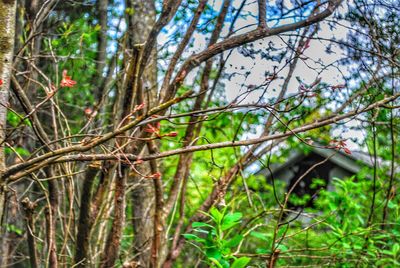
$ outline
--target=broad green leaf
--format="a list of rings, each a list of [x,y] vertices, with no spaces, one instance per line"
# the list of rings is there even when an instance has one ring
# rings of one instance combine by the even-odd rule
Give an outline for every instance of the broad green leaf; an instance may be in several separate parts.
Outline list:
[[[266,249],[261,248],[257,248],[256,251],[257,254],[268,254],[270,251]]]
[[[400,250],[400,246],[397,242],[395,245],[394,243],[392,250],[394,254],[397,254]]]
[[[220,259],[219,263],[220,261],[220,263],[223,267],[224,268],[230,268],[230,264],[227,260],[223,259]]]
[[[203,227],[207,227],[214,228],[212,225],[201,222],[193,222],[192,225],[193,228]]]
[[[210,210],[210,213],[215,222],[219,224],[221,221],[223,217],[223,214],[218,211],[219,210],[214,207],[213,206]]]
[[[236,213],[231,213],[226,215],[223,219],[222,226],[221,225],[222,230],[227,230],[231,228],[239,223],[242,217],[242,213],[238,212],[234,212]]]
[[[217,259],[213,258],[209,258],[209,260],[213,263],[219,268],[224,268]]]
[[[390,200],[388,203],[388,207],[391,209],[398,207],[397,206],[397,204],[396,204]]]
[[[249,234],[252,236],[262,240],[267,241],[269,240],[269,238],[267,234],[255,231],[253,231]]]
[[[193,240],[197,242],[204,243],[206,240],[195,235],[191,234],[183,234],[183,238],[184,237],[188,240]]]
[[[278,246],[278,249],[283,252],[288,250],[288,249],[285,245],[281,244]]]
[[[233,263],[231,267],[232,268],[242,268],[246,267],[246,266],[250,261],[251,259],[248,257],[242,257],[237,259],[233,262]]]
[[[237,235],[235,236],[231,239],[227,241],[224,243],[224,247],[228,248],[232,248],[238,246],[239,244],[243,239],[243,235]]]
[[[220,251],[216,248],[215,247],[207,249],[205,253],[208,258],[211,259],[209,258],[214,258],[218,260],[220,259],[222,255]]]

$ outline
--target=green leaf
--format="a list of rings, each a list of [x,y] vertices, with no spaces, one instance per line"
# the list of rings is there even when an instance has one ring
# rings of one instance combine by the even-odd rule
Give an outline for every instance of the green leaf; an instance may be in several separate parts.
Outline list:
[[[278,249],[282,252],[289,250],[288,249],[285,245],[281,244],[278,246]]]
[[[193,222],[192,225],[193,228],[205,227],[209,227],[214,229],[214,227],[212,225],[201,222]]]
[[[183,234],[183,238],[184,237],[188,240],[193,240],[200,243],[204,243],[206,240],[195,235],[191,234]]]
[[[243,268],[249,263],[251,259],[248,257],[242,257],[237,259],[233,262],[233,263],[231,267],[232,268]]]
[[[6,226],[6,230],[9,232],[13,232],[19,235],[22,235],[23,234],[23,230],[12,224],[7,224]]]
[[[256,251],[257,254],[268,254],[270,251],[266,249],[261,248],[257,248]]]
[[[8,111],[6,117],[7,115],[7,121],[12,127],[16,127],[21,123],[22,119],[24,119],[23,122],[24,125],[31,126],[31,121],[30,123],[29,119],[25,118],[21,115],[17,113],[12,111]]]
[[[210,234],[210,231],[201,229],[202,228],[197,228],[193,230],[199,233]]]
[[[396,204],[390,200],[388,203],[388,207],[391,209],[393,209],[397,207],[397,204]]]
[[[219,224],[221,221],[223,217],[223,214],[218,211],[219,210],[214,207],[213,206],[210,210],[211,217],[212,217],[215,222]]]
[[[21,156],[29,156],[30,154],[31,153],[27,150],[21,147],[14,148],[14,149],[13,151],[10,147],[6,147],[5,146],[4,151],[6,155],[10,155],[15,154],[15,152]]]
[[[238,246],[243,239],[243,235],[237,235],[235,236],[231,239],[227,241],[224,243],[224,247],[228,248],[232,248]]]
[[[205,253],[206,255],[209,259],[213,258],[217,260],[219,260],[222,256],[221,252],[216,248],[214,247],[215,248],[211,248],[207,249]]]
[[[239,223],[242,217],[242,213],[238,212],[234,212],[236,213],[231,213],[226,215],[223,219],[222,226],[222,230],[227,230],[231,228]]]
[[[392,250],[394,254],[397,254],[400,250],[400,246],[397,242],[395,245],[394,243]]]
[[[268,235],[260,232],[253,231],[249,234],[254,237],[255,237],[264,241],[268,241],[269,239]]]
[[[392,251],[386,250],[382,250],[382,254],[383,253],[390,256],[394,255]]]
[[[219,268],[224,268],[219,262],[217,259],[213,258],[209,258],[211,262],[212,262]]]
[[[220,261],[220,263],[223,267],[224,268],[230,268],[230,264],[227,260],[223,259],[220,259],[219,263]]]
[[[16,149],[15,147],[16,152],[21,156],[29,156],[30,154],[31,153],[27,150],[21,147],[17,147]]]
[[[96,24],[93,30],[96,31],[96,32],[101,30],[101,26],[98,24]]]

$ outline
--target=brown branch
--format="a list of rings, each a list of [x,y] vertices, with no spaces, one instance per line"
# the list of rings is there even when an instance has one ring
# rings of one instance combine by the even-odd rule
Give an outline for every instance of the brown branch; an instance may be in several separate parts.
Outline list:
[[[38,267],[38,263],[36,246],[34,232],[34,222],[33,217],[34,211],[37,205],[37,203],[31,202],[27,196],[26,198],[21,201],[21,203],[24,209],[26,218],[26,231],[28,243],[29,253],[29,259],[31,267],[32,268],[36,268]]]
[[[117,177],[115,182],[114,205],[114,217],[111,229],[109,232],[105,248],[101,255],[100,268],[106,268],[113,267],[118,257],[120,242],[122,235],[122,231],[125,220],[125,203],[126,175],[117,172]],[[124,171],[127,172],[126,168]]]
[[[172,1],[168,1],[163,5],[163,9],[159,18],[153,27],[150,32],[147,40],[144,47],[139,70],[139,77],[141,77],[150,58],[150,55],[155,46],[157,39],[157,37],[162,28],[171,20],[177,11],[182,1],[183,0],[176,0]]]
[[[260,28],[265,29],[267,28],[266,17],[266,0],[258,0],[258,5],[259,19],[258,24]]]
[[[95,162],[89,166],[87,172],[85,172],[85,177],[83,183],[81,195],[79,215],[78,226],[78,230],[76,238],[75,254],[74,261],[76,267],[86,267],[90,264],[89,251],[89,244],[91,228],[93,223],[92,212],[91,208],[92,200],[92,189],[94,182],[99,170],[99,162]]]
[[[58,266],[57,250],[56,237],[56,225],[57,221],[56,216],[59,203],[59,192],[58,181],[53,180],[49,180],[48,185],[49,207],[47,207],[46,212],[46,222],[47,228],[46,228],[48,252],[48,262],[50,268],[57,268]],[[47,166],[45,169],[45,173],[48,178],[53,177],[53,171],[51,167]]]
[[[276,249],[272,254],[269,262],[267,261],[268,268],[274,268],[277,260],[278,260],[279,255],[281,251],[278,249]]]
[[[160,90],[161,94],[160,95],[160,99],[163,99],[164,95],[164,92],[168,86],[170,82],[173,72],[175,69],[177,63],[188,43],[194,32],[196,30],[197,24],[204,9],[207,3],[207,0],[201,0],[198,5],[191,22],[184,36],[180,42],[176,50],[169,63],[168,68],[164,76],[163,84],[162,85]]]
[[[104,87],[103,83],[104,79],[102,74],[106,65],[107,55],[107,28],[108,16],[107,14],[108,0],[97,0],[96,7],[97,7],[99,26],[100,24],[100,29],[98,33],[97,43],[96,62],[96,73],[93,78],[93,85],[96,85],[98,87],[95,93],[96,98],[95,99],[96,103],[100,103],[103,93]],[[111,71],[114,68],[110,68]]]
[[[163,158],[184,153],[209,150],[221,148],[245,146],[283,138],[314,129],[339,122],[345,119],[350,118],[384,105],[396,99],[400,96],[400,92],[394,95],[381,100],[362,109],[356,109],[341,115],[329,116],[329,117],[319,121],[318,120],[300,127],[289,130],[285,132],[257,138],[240,141],[230,141],[193,146],[162,152],[156,154],[138,157],[137,155],[129,154],[112,154],[89,154],[67,155],[54,158],[56,159],[52,159],[45,165],[52,163],[58,163],[80,161],[116,160],[127,159],[131,161],[135,161],[139,159],[146,161]],[[23,173],[9,179],[10,183],[27,174]],[[38,169],[39,168],[34,168],[31,172]]]
[[[43,127],[35,111],[35,108],[31,103],[23,88],[20,85],[14,75],[10,78],[12,79],[13,88],[14,92],[22,107],[24,111],[28,116],[32,124],[32,127],[36,135],[41,142],[41,143],[45,145],[50,143],[50,141],[46,132],[45,132]]]
[[[187,91],[181,96],[171,100],[156,107],[152,109],[148,112],[147,117],[141,115],[131,122],[113,131],[103,135],[103,136],[94,138],[86,142],[84,142],[80,145],[76,145],[68,147],[62,148],[49,152],[20,164],[18,164],[11,166],[4,172],[0,178],[3,179],[8,177],[13,174],[20,171],[25,170],[25,174],[28,174],[37,169],[47,165],[56,160],[59,156],[74,152],[84,152],[89,150],[99,145],[104,143],[109,140],[133,128],[150,116],[168,108],[174,104],[179,102],[189,97],[194,91]],[[32,166],[37,164],[36,168]],[[28,167],[31,167],[29,170]]]
[[[155,192],[155,206],[153,228],[154,226],[153,241],[151,251],[151,267],[158,267],[159,260],[162,247],[162,236],[164,227],[163,216],[164,205],[163,202],[163,192],[162,181],[160,177],[154,177],[153,180]],[[150,160],[150,168],[152,174],[158,174],[159,172],[157,165],[156,159]],[[153,140],[148,143],[148,149],[150,154],[154,154],[158,152],[157,146]]]

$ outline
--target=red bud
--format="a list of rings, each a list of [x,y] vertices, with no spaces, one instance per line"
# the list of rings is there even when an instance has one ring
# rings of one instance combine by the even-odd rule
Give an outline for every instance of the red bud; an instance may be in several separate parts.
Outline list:
[[[150,177],[157,179],[160,179],[161,177],[161,173],[159,172],[152,174]]]
[[[351,155],[351,151],[347,148],[345,148],[347,147],[343,148],[344,152],[347,154]]]
[[[147,124],[147,129],[146,127],[145,132],[150,133],[158,133],[158,129],[154,127],[150,124]]]
[[[136,105],[133,110],[133,112],[135,112],[144,108],[145,107],[145,103],[141,103],[143,104]]]
[[[171,132],[167,134],[164,136],[175,137],[179,134],[176,132]]]

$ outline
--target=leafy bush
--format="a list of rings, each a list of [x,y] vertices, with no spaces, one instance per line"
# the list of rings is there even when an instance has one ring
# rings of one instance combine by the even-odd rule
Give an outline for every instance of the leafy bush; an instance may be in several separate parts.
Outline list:
[[[311,265],[321,267],[329,265],[336,267],[400,267],[400,225],[396,220],[399,213],[399,197],[389,201],[390,216],[384,225],[381,221],[385,196],[384,190],[376,193],[375,210],[369,222],[373,181],[369,179],[359,179],[353,177],[345,179],[334,179],[333,184],[335,191],[322,190],[316,200],[314,208],[305,208],[302,212],[301,217],[295,218],[297,212],[278,222],[279,210],[271,202],[262,214],[254,214],[255,208],[249,209],[235,199],[236,204],[230,204],[237,211],[245,212],[249,216],[249,220],[243,220],[241,212],[230,212],[228,207],[221,209],[212,208],[209,213],[205,213],[209,220],[205,222],[196,222],[192,224],[193,232],[183,236],[202,253],[205,262],[212,267],[249,267],[250,258],[246,257],[237,258],[236,256],[253,256],[258,253],[257,258],[252,258],[253,267],[265,267],[265,260],[269,261],[273,251],[277,254],[276,267]]]
[[[250,262],[250,258],[246,257],[241,257],[239,258],[235,257],[235,250],[243,240],[243,235],[234,232],[234,228],[241,223],[242,215],[240,212],[228,213],[226,208],[219,210],[216,207],[211,208],[209,213],[203,213],[210,219],[210,223],[196,222],[192,223],[193,231],[199,235],[191,234],[184,234],[184,237],[188,240],[196,243],[191,243],[202,252],[206,258],[206,262],[212,267],[225,268],[243,268]]]

